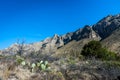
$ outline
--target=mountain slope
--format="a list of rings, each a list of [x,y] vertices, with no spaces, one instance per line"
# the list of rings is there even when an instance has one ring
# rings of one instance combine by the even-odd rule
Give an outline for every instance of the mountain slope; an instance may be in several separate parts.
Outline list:
[[[109,49],[109,50],[114,51],[120,54],[120,28],[117,29],[108,37],[106,39],[102,40],[102,44]]]
[[[109,50],[114,51],[120,54],[120,36],[119,38],[120,34],[120,14],[116,15],[113,15],[115,16],[110,15],[104,18],[94,25],[93,26],[94,31],[99,34],[99,36],[103,39],[101,41],[103,45],[109,49]]]
[[[111,35],[113,31],[120,27],[120,14],[114,16],[110,15],[104,18],[94,25],[93,26],[93,30],[100,35],[101,38],[104,39],[110,35]]]
[[[118,49],[120,48],[115,47],[111,47],[111,46],[115,44],[116,41],[116,43],[120,42],[120,40],[115,38],[119,37],[119,36],[118,32],[119,34],[120,20],[120,14],[116,15],[113,15],[115,16],[110,15],[102,19],[97,23],[92,26],[89,26],[87,25],[82,28],[79,29],[74,32],[71,32],[60,36],[56,34],[52,37],[50,38],[46,38],[45,40],[38,42],[30,44],[25,44],[21,47],[23,47],[23,54],[26,54],[33,53],[37,52],[45,54],[62,53],[66,52],[64,51],[66,50],[71,51],[71,49],[77,50],[78,46],[80,50],[80,52],[84,44],[86,44],[88,41],[93,40],[98,40],[102,41],[105,46],[106,46],[112,50],[116,51],[116,49],[112,49],[114,48],[117,48],[117,53],[119,51]],[[21,49],[18,48],[22,45],[18,44],[13,44],[13,45],[1,51],[1,53],[8,54],[14,54],[19,53],[17,52]],[[117,35],[114,35],[115,34]],[[112,37],[109,37],[110,36]],[[83,41],[84,40],[86,41]]]
[[[120,34],[120,16],[119,14],[117,15],[112,16],[108,16],[104,18],[97,23],[91,27],[87,26],[84,27],[83,32],[88,31],[85,33],[80,33],[83,35],[87,35],[85,34],[89,35],[88,37],[84,38],[83,37],[79,39],[75,39],[79,41],[73,41],[67,44],[60,49],[59,48],[56,52],[57,56],[58,54],[60,55],[64,54],[63,55],[67,54],[65,55],[70,55],[68,54],[76,52],[80,53],[82,49],[85,44],[92,40],[100,40],[102,44],[108,48],[112,51],[114,51],[118,53],[120,53],[120,36],[119,38]],[[78,36],[77,36],[78,38],[80,37]],[[90,30],[91,28],[91,32]],[[76,32],[77,34],[77,31]],[[94,35],[91,35],[92,34]],[[91,36],[93,37],[90,37]]]
[[[60,48],[74,40],[77,41],[79,41],[85,39],[97,39],[99,40],[100,38],[98,34],[94,32],[94,31],[91,26],[86,25],[84,28],[79,29],[74,32],[68,33],[64,35],[60,36],[56,34],[51,38],[46,38],[45,40],[38,42],[30,44],[23,44],[25,45],[18,44],[14,44],[12,45],[8,48],[3,50],[2,53],[7,54],[18,54],[16,53],[20,50],[20,46],[23,47],[24,51],[23,49],[23,54],[28,54],[32,52],[36,52],[40,51],[38,52],[45,54],[50,54],[55,53],[58,48]]]
[[[80,53],[82,49],[83,46],[87,43],[92,40],[100,40],[101,39],[98,34],[97,34],[93,31],[92,27],[88,26],[86,26],[83,28],[78,30],[73,33],[74,35],[72,37],[73,40],[59,49],[57,50],[55,55],[56,55],[57,58],[59,54],[59,56],[64,55],[65,56],[66,54],[66,56],[70,54],[72,55],[72,54],[76,53]]]

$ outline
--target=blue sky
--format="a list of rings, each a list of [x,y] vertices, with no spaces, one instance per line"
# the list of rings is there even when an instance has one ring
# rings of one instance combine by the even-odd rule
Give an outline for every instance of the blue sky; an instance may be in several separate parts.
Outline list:
[[[9,46],[13,43],[17,41],[17,39],[25,39],[27,43],[29,43],[39,41],[46,38],[47,37],[52,36],[56,33],[60,35],[65,33],[74,31],[79,28],[81,28],[85,25],[92,25],[99,21],[102,18],[110,14],[114,15],[120,13],[120,0],[0,0],[0,49],[2,49]]]

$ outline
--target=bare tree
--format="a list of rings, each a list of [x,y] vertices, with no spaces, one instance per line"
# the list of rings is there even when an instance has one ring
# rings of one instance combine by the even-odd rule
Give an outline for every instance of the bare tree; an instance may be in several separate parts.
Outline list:
[[[17,54],[21,55],[20,56],[24,53],[25,49],[25,42],[24,38],[21,42],[18,38],[17,42],[17,46],[18,50],[17,48]]]

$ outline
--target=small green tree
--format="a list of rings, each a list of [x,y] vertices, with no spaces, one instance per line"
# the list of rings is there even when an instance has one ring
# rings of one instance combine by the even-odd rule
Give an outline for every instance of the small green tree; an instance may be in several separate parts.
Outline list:
[[[85,56],[87,58],[93,58],[93,57],[98,59],[109,60],[115,60],[117,56],[116,55],[114,52],[108,51],[108,49],[102,47],[101,43],[98,41],[92,40],[94,41],[91,41],[83,47],[83,49],[81,53],[81,55]]]

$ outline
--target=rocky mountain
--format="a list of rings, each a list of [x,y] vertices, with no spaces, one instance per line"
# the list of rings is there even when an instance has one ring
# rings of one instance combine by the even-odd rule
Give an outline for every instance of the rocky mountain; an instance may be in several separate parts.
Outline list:
[[[75,39],[64,46],[60,49],[56,51],[57,55],[60,54],[58,55],[62,55],[63,53],[63,55],[75,52],[80,52],[82,49],[84,45],[85,44],[91,40],[93,40],[93,39],[101,41],[101,42],[103,45],[104,46],[108,48],[109,50],[114,51],[120,54],[120,36],[119,38],[120,34],[120,14],[116,15],[110,15],[102,19],[92,26],[91,27],[87,26],[86,26],[82,29],[80,30],[84,33],[80,32],[82,33],[79,33],[80,29],[73,34],[77,34],[78,32],[79,36],[77,35]],[[86,35],[87,35],[87,37],[82,37]],[[87,33],[88,32],[90,33]],[[78,38],[80,39],[77,39]]]
[[[110,50],[112,51],[116,51],[115,52],[120,54],[120,36],[119,38],[120,34],[120,14],[116,15],[113,15],[115,16],[110,15],[104,18],[97,23],[98,24],[93,25],[93,29],[98,35],[99,33],[99,37],[100,36],[102,40],[101,39],[102,44]]]
[[[52,37],[50,38],[46,38],[45,40],[38,42],[37,42],[30,44],[26,44],[22,45],[23,49],[23,53],[26,54],[33,52],[37,52],[39,51],[40,53],[49,54],[56,53],[56,51],[61,50],[62,50],[62,53],[65,52],[64,49],[68,50],[70,50],[69,48],[73,49],[77,48],[73,45],[77,45],[81,48],[80,49],[84,46],[80,46],[83,44],[83,45],[89,41],[90,40],[98,40],[103,41],[101,42],[108,44],[104,46],[108,46],[109,49],[108,43],[111,47],[114,43],[111,43],[111,41],[119,42],[119,39],[115,39],[114,37],[119,37],[120,18],[120,14],[116,15],[113,15],[115,16],[110,15],[102,19],[98,22],[92,26],[87,25],[82,28],[79,29],[73,32],[67,33],[63,35],[60,35],[60,36],[56,34]],[[20,50],[19,47],[20,49],[20,44],[14,44],[10,46],[11,47],[5,49],[1,51],[1,53],[6,54],[15,54]],[[116,34],[117,32],[117,35],[114,35],[114,33]],[[67,45],[69,47],[66,49]],[[115,51],[116,50],[112,49],[113,50]],[[119,49],[118,47],[117,49]],[[83,41],[84,40],[86,41]]]
[[[102,39],[102,44],[110,50],[115,52],[119,54],[120,54],[120,28],[118,28],[114,31],[113,32],[113,33],[109,36],[103,40]]]
[[[38,42],[30,44],[23,44],[25,45],[17,44],[17,43],[12,45],[8,48],[5,49],[1,52],[4,54],[16,54],[18,50],[19,51],[20,50],[20,46],[23,47],[24,50],[23,51],[24,54],[26,54],[34,51],[35,52],[39,51],[40,53],[49,54],[55,53],[55,52],[57,49],[62,47],[70,42],[74,40],[77,41],[84,39],[100,39],[99,35],[96,33],[95,32],[90,26],[87,25],[83,28],[79,29],[74,32],[68,33],[60,36],[56,34],[51,38],[46,38],[45,40]]]
[[[104,18],[94,25],[92,26],[94,27],[92,27],[95,32],[100,35],[101,38],[104,39],[108,37],[108,36],[112,34],[112,32],[116,30],[116,29],[120,27],[120,14],[114,16],[110,15]]]
[[[109,50],[114,51],[120,54],[120,14],[112,16],[113,15],[111,15],[104,18],[92,26],[87,25],[73,32],[67,33],[63,35],[58,35],[56,34],[52,37],[47,38],[44,40],[30,44],[25,44],[24,42],[18,43],[16,43],[5,49],[0,51],[1,54],[6,54],[4,55],[0,55],[0,80],[54,80],[104,80],[120,80],[120,60],[101,60],[93,58],[94,59],[89,59],[83,58],[83,57],[80,53],[82,49],[85,44],[92,40],[97,40],[101,42],[103,46],[107,47]],[[21,53],[24,55],[13,55],[18,53],[21,54]],[[10,55],[11,56],[6,56],[6,55]]]

